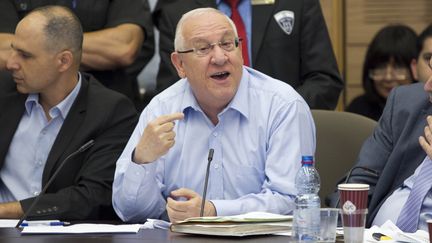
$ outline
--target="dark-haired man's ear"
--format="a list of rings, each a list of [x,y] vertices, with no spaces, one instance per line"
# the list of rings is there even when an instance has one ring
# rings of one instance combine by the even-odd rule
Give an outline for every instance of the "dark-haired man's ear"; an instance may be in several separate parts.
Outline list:
[[[73,64],[73,54],[69,51],[64,51],[60,53],[59,53],[57,58],[58,62],[58,71],[60,72],[68,71]]]

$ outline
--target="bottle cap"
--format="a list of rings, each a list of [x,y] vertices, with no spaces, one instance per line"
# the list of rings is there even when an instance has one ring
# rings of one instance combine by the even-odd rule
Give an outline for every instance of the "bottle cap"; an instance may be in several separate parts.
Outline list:
[[[313,156],[302,156],[302,162],[301,160],[302,165],[313,165]]]

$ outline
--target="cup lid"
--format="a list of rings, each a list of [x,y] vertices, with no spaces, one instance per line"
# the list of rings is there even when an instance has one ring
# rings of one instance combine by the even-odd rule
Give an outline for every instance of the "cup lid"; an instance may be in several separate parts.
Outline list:
[[[369,190],[369,188],[370,188],[368,184],[351,183],[347,183],[345,184],[339,184],[338,187],[339,190]]]

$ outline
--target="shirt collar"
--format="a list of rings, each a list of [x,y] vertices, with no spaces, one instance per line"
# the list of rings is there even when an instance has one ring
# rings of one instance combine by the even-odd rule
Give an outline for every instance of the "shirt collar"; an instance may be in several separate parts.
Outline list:
[[[25,102],[25,108],[28,115],[30,115],[32,110],[35,105],[39,104],[38,101],[39,97],[38,94],[34,93],[30,93],[32,94],[29,94]]]
[[[216,0],[216,4],[217,6],[222,3],[222,2],[226,4],[227,3],[223,2],[223,0]],[[242,0],[238,1],[240,2],[244,1]]]
[[[186,83],[184,95],[182,102],[181,108],[183,112],[188,108],[191,108],[197,111],[201,111],[201,109],[193,94],[193,92],[188,80],[186,78]]]
[[[51,117],[55,117],[59,114],[61,115],[63,119],[66,117],[79,92],[81,86],[81,82],[82,78],[80,73],[78,73],[78,81],[75,87],[69,95],[63,100],[58,104],[50,109],[49,113]],[[34,107],[39,104],[39,94],[37,93],[33,93],[29,94],[25,102],[25,106],[27,114],[30,115]]]
[[[236,110],[248,119],[249,118],[248,93],[249,83],[250,77],[249,73],[246,68],[243,67],[241,80],[237,91],[234,97],[224,110],[220,113],[223,113],[227,110],[232,109]],[[191,108],[197,111],[202,111],[194,95],[191,87],[188,80],[186,79],[187,84],[186,88],[182,102],[181,108],[183,112],[188,108]]]

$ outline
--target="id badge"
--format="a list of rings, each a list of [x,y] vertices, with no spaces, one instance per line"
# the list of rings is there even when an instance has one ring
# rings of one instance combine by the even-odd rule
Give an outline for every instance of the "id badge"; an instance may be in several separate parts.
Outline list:
[[[271,5],[275,3],[275,0],[251,0],[251,5]]]

